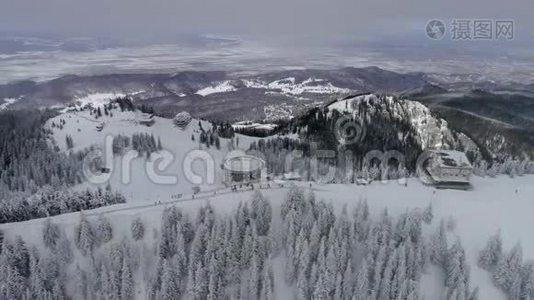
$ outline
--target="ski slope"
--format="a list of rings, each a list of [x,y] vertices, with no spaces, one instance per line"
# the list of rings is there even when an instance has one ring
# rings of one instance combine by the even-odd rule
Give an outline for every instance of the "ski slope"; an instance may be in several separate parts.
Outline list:
[[[531,238],[530,228],[534,228],[534,219],[530,216],[534,210],[534,176],[524,176],[511,179],[507,177],[487,178],[473,177],[474,191],[436,190],[421,183],[416,179],[410,179],[407,186],[393,181],[385,183],[376,182],[366,186],[361,186],[346,184],[321,184],[297,183],[307,189],[312,189],[318,198],[332,203],[339,212],[346,203],[349,209],[357,204],[359,199],[367,199],[372,215],[379,215],[386,207],[390,215],[395,216],[411,208],[424,208],[432,202],[434,218],[431,230],[435,228],[441,218],[455,225],[453,231],[449,233],[451,242],[458,235],[466,251],[467,259],[471,266],[471,285],[480,287],[480,299],[496,300],[505,299],[504,295],[492,285],[489,273],[477,267],[476,262],[478,253],[484,246],[489,236],[501,229],[504,249],[509,250],[516,242],[521,241],[525,260],[534,259],[534,242]],[[175,205],[194,217],[197,209],[208,202],[215,208],[216,212],[223,214],[228,213],[235,209],[240,201],[247,201],[251,198],[253,191],[244,191],[235,193],[205,193],[192,200],[189,194],[180,201],[158,205],[140,205],[134,202],[96,209],[87,213],[89,218],[95,218],[100,213],[105,213],[113,225],[117,236],[123,233],[128,234],[130,221],[135,217],[141,217],[146,225],[147,232],[152,232],[160,226],[162,210],[169,205]],[[0,225],[8,237],[21,233],[25,240],[31,244],[39,245],[41,230],[44,219],[37,219],[24,222]],[[435,267],[429,266],[422,280],[421,290],[426,299],[435,299],[436,293],[441,293],[441,275]],[[279,209],[288,188],[288,184],[283,188],[261,190],[271,202],[275,210]],[[79,219],[79,213],[71,213],[53,217],[54,222],[60,223],[64,228],[73,228]]]
[[[144,133],[153,134],[156,139],[161,139],[163,150],[160,154],[170,155],[173,161],[166,167],[158,159],[158,155],[154,155],[149,158],[142,156],[134,158],[130,163],[125,163],[125,156],[114,156],[109,182],[114,189],[121,192],[130,202],[147,204],[156,201],[168,201],[180,194],[191,194],[193,186],[200,186],[203,191],[221,188],[222,169],[220,167],[227,156],[232,155],[228,147],[229,139],[221,139],[221,149],[217,150],[213,145],[210,149],[199,143],[200,126],[206,130],[211,128],[211,123],[193,119],[185,129],[181,129],[175,126],[170,119],[155,117],[155,124],[149,127],[138,123],[139,112],[126,111],[122,112],[117,109],[112,111],[113,117],[103,114],[97,119],[86,110],[79,112],[75,111],[61,114],[49,120],[46,125],[53,133],[52,137],[61,151],[67,151],[66,138],[70,134],[74,142],[73,151],[83,150],[92,146],[105,149],[106,137],[121,135],[131,136],[136,133]],[[208,182],[207,171],[207,164],[200,160],[196,160],[191,164],[193,173],[200,176],[205,182],[200,184],[190,181],[183,170],[187,155],[194,157],[197,150],[202,150],[202,154],[207,154],[215,169],[214,182]],[[242,151],[248,149],[251,142],[260,139],[237,134],[234,140],[239,140],[239,146],[231,151]],[[150,178],[148,169],[154,169],[157,175],[175,177],[175,182],[164,184],[154,182]],[[89,188],[104,187],[108,183],[96,184],[87,182],[74,188],[83,190]],[[64,121],[63,129],[51,124],[59,124]],[[95,128],[100,124],[104,124],[101,132]],[[123,179],[124,175],[130,175],[128,182]],[[191,140],[194,134],[195,140]]]

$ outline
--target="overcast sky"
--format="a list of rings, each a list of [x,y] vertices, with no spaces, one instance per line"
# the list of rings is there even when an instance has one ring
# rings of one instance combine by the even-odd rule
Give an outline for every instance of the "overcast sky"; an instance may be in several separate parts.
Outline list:
[[[534,0],[528,0],[412,0],[261,0],[84,0],[0,0],[0,31],[33,32],[71,36],[89,36],[125,38],[170,37],[181,34],[204,33],[268,36],[292,38],[305,35],[319,40],[340,34],[346,34],[364,38],[372,36],[388,34],[396,35],[417,30],[425,24],[428,19],[439,18],[447,21],[453,18],[499,18],[514,19],[516,23],[516,31],[522,35],[531,34],[534,28]]]

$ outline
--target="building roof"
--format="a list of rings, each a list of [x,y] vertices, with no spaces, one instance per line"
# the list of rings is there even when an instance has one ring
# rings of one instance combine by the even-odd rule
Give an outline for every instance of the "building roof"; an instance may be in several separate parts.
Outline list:
[[[238,156],[232,157],[226,160],[223,165],[224,169],[232,172],[245,173],[256,171],[261,169],[265,164],[263,160],[257,157],[249,155]]]
[[[173,121],[178,127],[183,129],[188,126],[192,119],[191,115],[187,112],[184,111],[179,113],[174,117]]]
[[[446,168],[470,168],[471,170],[472,166],[464,152],[453,150],[433,150],[433,156],[435,164],[439,167]]]

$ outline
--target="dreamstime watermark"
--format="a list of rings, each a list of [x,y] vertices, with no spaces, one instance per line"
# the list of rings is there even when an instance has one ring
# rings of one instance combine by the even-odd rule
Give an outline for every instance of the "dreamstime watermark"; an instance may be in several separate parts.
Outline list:
[[[426,182],[428,177],[427,170],[430,163],[431,165],[433,158],[434,160],[434,153],[430,150],[425,150],[417,157],[415,169],[415,173],[419,180],[423,182]]]
[[[120,151],[120,155],[114,155],[113,150],[113,136],[106,136],[103,147],[95,149],[87,153],[83,160],[83,173],[88,182],[99,185],[109,182],[114,175],[120,175],[120,181],[122,185],[133,184],[132,175],[139,176],[145,176],[151,182],[158,185],[176,185],[181,180],[186,180],[194,185],[213,185],[224,178],[224,164],[227,158],[243,156],[253,156],[273,165],[272,156],[257,150],[248,151],[238,150],[232,150],[222,157],[215,158],[211,151],[199,149],[195,149],[179,155],[179,160],[175,154],[165,149],[154,152],[147,156],[131,149]],[[358,179],[364,179],[386,183],[396,182],[400,184],[406,184],[408,162],[404,154],[396,150],[381,151],[375,150],[357,156],[349,149],[335,151],[331,150],[319,149],[317,143],[311,143],[308,155],[301,150],[288,151],[280,153],[280,164],[283,170],[277,169],[278,174],[297,173],[302,175],[302,179],[321,183],[342,182],[354,182]],[[432,157],[432,151],[425,151],[419,155],[415,164],[416,175],[423,181],[428,176],[426,169]],[[357,134],[358,138],[354,139],[354,134],[343,138],[344,141],[356,141],[362,138],[362,134]],[[262,164],[261,174],[268,174],[267,166]],[[133,167],[134,163],[143,165],[144,174],[140,174],[140,170],[137,165]],[[267,157],[271,157],[270,163]]]
[[[358,118],[354,118],[350,115],[343,115],[336,119],[336,123],[334,125],[334,132],[336,139],[341,145],[346,146],[357,143],[362,142],[365,138],[367,133],[365,123]],[[360,102],[356,100],[350,101],[350,108],[355,112],[357,112],[359,108],[358,106]],[[348,110],[349,106],[348,103],[346,103]]]
[[[183,179],[194,185],[211,185],[228,179],[229,170],[225,169],[225,163],[229,158],[249,155],[263,160],[261,173],[267,176],[267,173],[281,175],[296,173],[305,180],[327,183],[332,182],[353,182],[360,177],[385,183],[395,180],[400,184],[406,184],[408,165],[412,168],[415,163],[416,175],[423,179],[425,167],[431,156],[431,152],[423,152],[415,162],[413,153],[405,153],[395,150],[372,150],[362,155],[361,150],[365,148],[367,133],[365,118],[357,117],[360,112],[360,101],[346,101],[344,109],[353,111],[350,115],[342,115],[335,119],[333,131],[337,144],[328,146],[321,150],[317,143],[309,143],[309,154],[301,150],[286,151],[280,148],[273,153],[264,153],[257,150],[232,150],[223,157],[209,150],[195,149],[178,155],[164,148],[149,154],[145,152],[141,153],[129,148],[119,149],[118,145],[113,145],[114,139],[111,135],[106,136],[103,147],[89,151],[83,161],[83,172],[88,182],[98,185],[109,182],[112,176],[120,172],[120,181],[124,186],[133,183],[132,176],[145,176],[152,183],[162,185],[176,185]],[[420,143],[425,147],[434,144],[430,136],[432,129],[431,122],[423,122],[422,132],[427,132],[429,136]],[[144,168],[132,167],[133,163],[143,164]],[[332,146],[337,147],[337,150],[331,150]],[[139,174],[140,170],[144,170],[144,174]],[[359,151],[355,155],[352,151]],[[277,157],[273,161],[273,154]],[[405,138],[399,135],[399,139]]]
[[[82,170],[83,174],[88,182],[95,184],[101,184],[109,182],[111,178],[111,170],[113,170],[113,136],[109,135],[105,137],[104,145],[103,149],[101,148],[97,148],[90,151],[85,155],[82,164]]]
[[[342,116],[336,120],[334,131],[335,136],[337,140],[340,144],[345,146],[357,143],[362,142],[365,137],[366,133],[366,128],[363,122],[361,122],[349,116]]]
[[[457,41],[480,41],[513,40],[515,37],[515,21],[501,19],[497,20],[491,19],[452,19],[448,24],[441,20],[435,19],[428,21],[425,27],[425,33],[428,38],[434,40],[442,40],[449,31],[450,35],[450,39]],[[448,26],[450,30],[446,30]]]
[[[113,149],[113,136],[109,135],[105,137],[103,148],[96,148],[88,152],[84,157],[82,164],[82,172],[88,182],[97,185],[108,183],[114,174],[120,171],[120,182],[124,185],[132,184],[132,177],[134,168],[132,166],[136,160],[140,160],[144,167],[144,175],[153,183],[163,185],[176,185],[179,181],[179,170],[172,170],[173,163],[176,163],[176,155],[172,152],[165,149],[150,153],[147,157],[135,150],[131,149],[121,152],[116,158]],[[180,167],[184,178],[195,185],[215,183],[216,169],[215,160],[209,152],[201,150],[193,150],[186,153]],[[199,174],[199,170],[194,168],[196,161],[205,167],[206,171]],[[136,174],[142,176],[143,174]]]

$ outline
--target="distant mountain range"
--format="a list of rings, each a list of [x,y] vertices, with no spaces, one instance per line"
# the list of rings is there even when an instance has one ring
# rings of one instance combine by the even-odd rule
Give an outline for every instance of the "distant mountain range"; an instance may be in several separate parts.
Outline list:
[[[170,74],[117,74],[93,76],[81,76],[71,75],[40,83],[29,81],[0,85],[0,99],[17,99],[16,103],[11,104],[11,108],[30,107],[46,107],[67,105],[74,100],[98,93],[131,95],[134,101],[161,109],[165,113],[172,114],[182,110],[187,110],[199,117],[250,118],[261,119],[264,107],[284,103],[294,106],[295,110],[319,102],[327,102],[338,96],[364,92],[374,92],[387,94],[420,93],[438,88],[424,79],[424,74],[402,74],[388,71],[373,67],[367,68],[345,68],[334,70],[295,70],[270,73],[252,76],[235,76],[222,72],[203,72],[187,71]]]
[[[92,76],[81,76],[71,75],[44,82],[25,81],[0,85],[0,110],[28,108],[62,108],[77,102],[87,103],[120,96],[130,96],[135,104],[152,107],[160,115],[170,117],[181,111],[188,111],[193,117],[224,121],[272,121],[295,118],[314,108],[323,106],[335,100],[362,93],[371,93],[396,96],[420,102],[426,105],[432,113],[446,120],[455,131],[464,133],[479,145],[484,145],[488,156],[498,157],[510,154],[534,154],[534,85],[488,82],[467,76],[458,75],[441,78],[423,73],[397,73],[374,67],[358,68],[348,67],[332,70],[306,69],[271,72],[258,75],[237,75],[219,71],[185,71],[169,74],[115,74]]]

